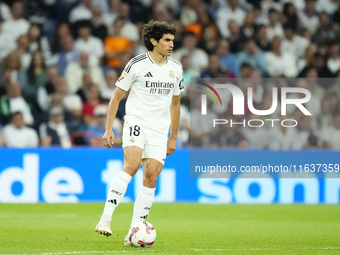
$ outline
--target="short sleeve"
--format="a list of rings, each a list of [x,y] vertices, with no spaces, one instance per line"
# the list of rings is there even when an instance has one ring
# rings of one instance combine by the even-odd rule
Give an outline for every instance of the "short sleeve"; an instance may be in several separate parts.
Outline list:
[[[174,91],[173,95],[177,96],[184,91],[183,73],[183,72],[182,70],[179,76],[176,81],[175,88],[174,86]]]
[[[128,91],[135,80],[135,73],[134,68],[135,64],[134,66],[131,59],[128,64],[125,67],[121,75],[118,79],[115,85],[125,91]]]

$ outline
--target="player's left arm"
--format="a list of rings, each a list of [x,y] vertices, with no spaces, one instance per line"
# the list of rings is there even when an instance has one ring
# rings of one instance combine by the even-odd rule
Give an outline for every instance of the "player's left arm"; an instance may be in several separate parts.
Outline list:
[[[167,155],[171,155],[176,149],[176,144],[178,128],[179,124],[180,114],[180,95],[174,95],[172,98],[172,100],[170,108],[171,121],[170,138],[168,139],[167,146]]]

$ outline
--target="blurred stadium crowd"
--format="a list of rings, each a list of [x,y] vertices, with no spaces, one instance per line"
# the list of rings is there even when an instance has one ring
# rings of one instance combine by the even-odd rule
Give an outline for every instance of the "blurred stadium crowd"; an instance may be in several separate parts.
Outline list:
[[[151,19],[172,22],[178,30],[175,40],[175,48],[172,57],[182,63],[184,71],[185,92],[182,97],[178,147],[205,146],[213,147],[261,149],[288,149],[321,148],[340,149],[340,58],[339,53],[340,31],[340,0],[141,0],[2,0],[0,4],[0,62],[0,146],[14,147],[61,146],[67,148],[74,146],[101,146],[101,138],[104,133],[107,105],[115,90],[115,83],[126,63],[133,57],[147,51],[141,42],[141,27]],[[302,116],[299,110],[292,108],[288,114],[299,121],[297,128],[285,128],[280,125],[273,129],[227,126],[212,130],[204,123],[190,123],[190,78],[224,78],[232,80],[250,78],[250,82],[242,87],[244,91],[250,85],[254,90],[253,104],[256,109],[269,109],[271,105],[271,86],[273,82],[266,83],[261,79],[278,78],[300,78],[293,81],[276,79],[277,86],[296,86],[306,88],[311,91],[312,97],[306,106],[313,116]],[[114,125],[116,138],[115,145],[120,146],[126,96],[121,102]],[[210,114],[225,119],[231,119],[231,99],[224,109]],[[245,119],[259,119],[248,111]],[[193,140],[189,143],[189,129]]]

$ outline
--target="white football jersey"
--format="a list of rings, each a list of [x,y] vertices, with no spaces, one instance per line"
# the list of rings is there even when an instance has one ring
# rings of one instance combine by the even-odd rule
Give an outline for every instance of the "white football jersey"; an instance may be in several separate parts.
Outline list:
[[[167,59],[163,66],[156,65],[148,53],[141,54],[131,59],[124,69],[122,74],[115,85],[125,91],[131,90],[126,103],[126,110],[125,121],[136,123],[140,123],[140,125],[163,133],[168,131],[171,122],[170,113],[170,107],[173,95],[179,95],[184,90],[183,79],[183,72],[182,65],[178,62],[169,57]]]

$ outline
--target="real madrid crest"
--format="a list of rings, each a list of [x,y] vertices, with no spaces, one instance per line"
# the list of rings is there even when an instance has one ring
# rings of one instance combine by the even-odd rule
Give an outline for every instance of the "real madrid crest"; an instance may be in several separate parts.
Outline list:
[[[175,73],[171,70],[170,69],[169,76],[172,80],[173,79],[175,78]]]
[[[130,143],[134,143],[135,141],[134,137],[131,137],[130,139]]]

